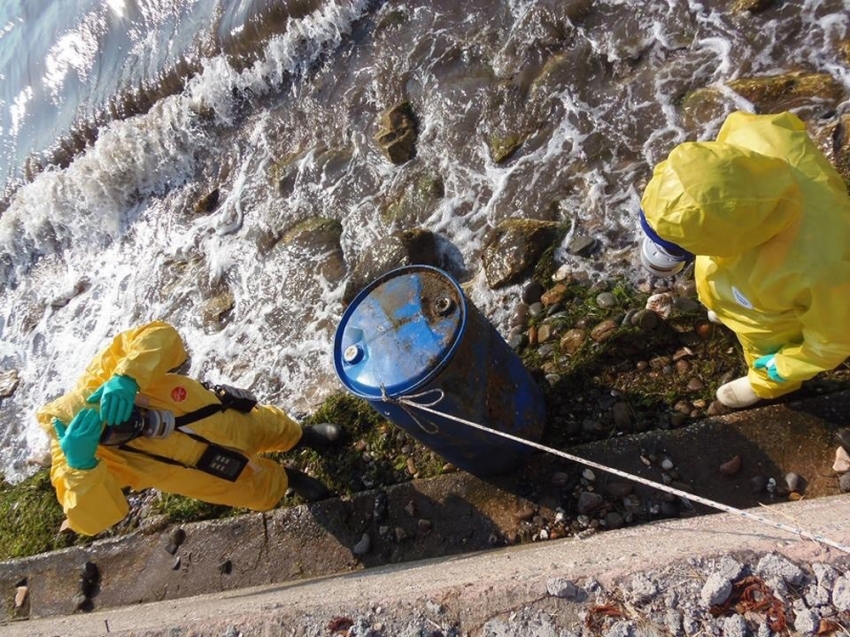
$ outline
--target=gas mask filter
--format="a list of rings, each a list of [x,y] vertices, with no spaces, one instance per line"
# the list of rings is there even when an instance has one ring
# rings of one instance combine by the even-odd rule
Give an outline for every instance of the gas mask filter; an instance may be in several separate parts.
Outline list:
[[[640,249],[640,256],[643,267],[653,275],[659,277],[671,277],[681,272],[688,263],[694,259],[694,255],[675,244],[659,237],[646,221],[643,210],[640,210],[640,221],[643,232]]]

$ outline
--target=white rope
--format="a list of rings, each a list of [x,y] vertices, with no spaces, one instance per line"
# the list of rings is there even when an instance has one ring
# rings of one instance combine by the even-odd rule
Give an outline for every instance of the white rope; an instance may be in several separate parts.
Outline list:
[[[471,427],[517,442],[589,467],[610,473],[672,494],[725,512],[741,516],[771,527],[821,543],[850,554],[850,547],[820,535],[792,526],[777,522],[749,512],[717,502],[635,475],[610,467],[506,433],[430,408],[440,401],[440,398],[425,405],[409,400],[405,397],[393,398],[384,393],[382,397],[385,402],[398,403],[409,413],[406,407],[410,407],[464,424]],[[414,418],[417,423],[420,421]]]

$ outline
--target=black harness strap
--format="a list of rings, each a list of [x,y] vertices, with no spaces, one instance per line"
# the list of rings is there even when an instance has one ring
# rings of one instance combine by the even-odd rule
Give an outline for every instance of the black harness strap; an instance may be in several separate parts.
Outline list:
[[[220,403],[215,403],[207,405],[196,410],[175,418],[175,427],[178,429],[218,413],[225,411],[226,407]]]

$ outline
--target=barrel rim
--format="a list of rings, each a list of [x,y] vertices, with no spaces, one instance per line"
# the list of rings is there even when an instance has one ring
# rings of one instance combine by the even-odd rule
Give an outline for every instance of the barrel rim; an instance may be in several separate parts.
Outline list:
[[[348,377],[342,370],[342,353],[341,341],[344,328],[359,305],[372,291],[388,280],[416,271],[432,272],[445,278],[454,288],[461,302],[462,316],[456,337],[440,362],[429,372],[414,384],[395,394],[387,393],[387,397],[394,398],[402,397],[423,387],[441,373],[453,358],[463,338],[467,327],[468,311],[467,307],[468,301],[462,289],[456,279],[449,273],[443,269],[428,265],[420,264],[412,264],[398,267],[378,277],[361,290],[354,298],[344,312],[337,327],[333,346],[334,368],[339,379],[346,389],[356,396],[369,400],[380,399],[383,395],[379,388],[375,388],[377,393],[366,393],[352,386]]]

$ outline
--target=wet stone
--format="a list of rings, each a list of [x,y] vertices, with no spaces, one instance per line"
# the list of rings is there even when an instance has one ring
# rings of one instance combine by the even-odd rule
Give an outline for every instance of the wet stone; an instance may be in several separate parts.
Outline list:
[[[595,238],[588,236],[577,236],[571,241],[567,247],[567,251],[571,254],[584,257],[588,256],[593,252],[596,247],[598,242]]]
[[[601,308],[607,309],[617,306],[617,300],[615,295],[609,292],[604,292],[599,294],[596,298],[596,305]]]
[[[580,349],[587,339],[588,335],[587,329],[574,328],[567,331],[561,338],[560,343],[561,352],[568,355],[573,355]]]
[[[644,309],[639,311],[633,315],[631,321],[633,325],[643,330],[648,331],[654,329],[660,322],[659,316],[653,311]]]
[[[510,327],[524,327],[527,325],[529,316],[529,304],[521,303],[516,306],[510,322]]]
[[[537,302],[529,305],[528,309],[528,313],[530,317],[535,318],[541,315],[544,311],[544,307],[542,303]]]
[[[591,337],[594,341],[603,342],[611,338],[617,329],[618,325],[614,320],[605,320],[592,329],[591,333]]]
[[[698,378],[694,378],[689,381],[686,388],[690,392],[697,392],[701,391],[705,388],[705,384]]]
[[[538,343],[543,343],[547,342],[555,337],[555,328],[552,324],[548,323],[544,323],[538,327]]]
[[[511,349],[516,350],[521,349],[525,347],[529,344],[529,340],[527,335],[523,333],[518,333],[510,336],[508,340],[508,344]]]
[[[529,305],[531,304],[540,301],[542,295],[544,291],[542,284],[536,281],[532,281],[525,286],[522,292],[522,302]]]
[[[5,398],[11,396],[17,388],[19,383],[18,371],[13,369],[11,370],[6,370],[0,371],[0,398]]]
[[[543,305],[548,307],[562,302],[568,290],[567,286],[561,283],[558,283],[541,295],[540,302]]]
[[[615,511],[606,514],[605,519],[606,524],[608,528],[613,529],[618,529],[622,527],[625,523],[623,516],[619,513]]]
[[[839,478],[839,488],[842,493],[846,493],[850,492],[850,472],[842,474]]]

